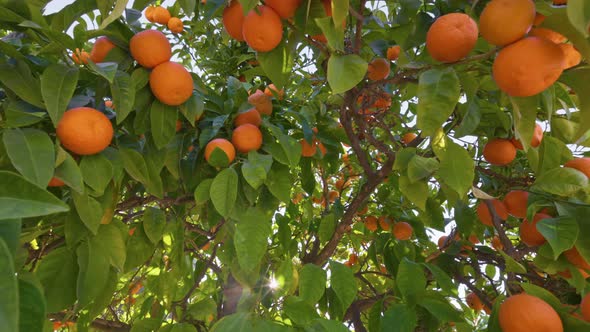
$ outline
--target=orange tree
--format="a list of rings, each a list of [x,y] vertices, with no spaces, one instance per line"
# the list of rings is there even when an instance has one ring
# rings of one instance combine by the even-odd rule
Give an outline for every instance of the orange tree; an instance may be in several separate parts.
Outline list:
[[[2,331],[348,331],[589,331],[590,297],[586,296],[590,266],[590,159],[583,157],[590,143],[590,79],[589,6],[587,0],[552,1],[542,0],[421,0],[377,1],[355,0],[172,1],[122,0],[76,1],[51,14],[44,14],[48,0],[1,0],[0,7],[0,324]]]

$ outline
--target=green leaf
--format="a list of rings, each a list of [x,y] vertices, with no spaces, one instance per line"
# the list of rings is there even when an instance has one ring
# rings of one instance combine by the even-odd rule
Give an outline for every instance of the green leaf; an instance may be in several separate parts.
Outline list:
[[[525,267],[508,255],[503,251],[499,251],[500,255],[501,254],[505,261],[506,266],[505,271],[506,272],[513,272],[517,273],[524,274],[527,272]]]
[[[54,147],[52,142],[48,135],[44,132],[36,129],[27,128],[25,129],[14,129],[4,131],[3,138],[3,142],[9,157],[15,168],[27,179],[42,188],[46,188],[54,173],[55,155]]]
[[[28,275],[26,279],[21,277],[18,281],[19,293],[20,320],[19,325],[20,331],[43,331],[43,326],[46,319],[46,305],[42,290],[37,284],[36,280],[31,278],[32,277]]]
[[[436,265],[432,264],[425,264],[426,268],[428,268],[434,277],[440,288],[447,293],[451,293],[456,294],[456,288],[450,276],[446,272]]]
[[[249,313],[242,312],[238,312],[224,317],[215,323],[211,329],[211,332],[253,332],[251,318]]]
[[[334,24],[337,28],[341,26],[343,21],[347,18],[349,11],[349,5],[350,1],[348,0],[332,0],[332,16]]]
[[[7,219],[24,218],[40,216],[63,212],[67,212],[69,208],[66,204],[50,193],[42,189],[18,175],[7,171],[0,171],[0,183],[3,183],[0,187],[0,217]]]
[[[428,185],[425,181],[416,182],[412,183],[408,177],[403,175],[399,177],[399,189],[404,196],[405,196],[420,209],[423,211],[426,209],[426,202],[428,198],[429,194],[429,190]]]
[[[94,155],[84,156],[80,164],[80,169],[84,179],[84,182],[95,191],[98,195],[102,194],[113,177],[113,167],[110,161],[102,154],[96,154]]]
[[[78,80],[79,74],[78,68],[74,67],[70,67],[60,64],[52,64],[45,69],[40,79],[41,93],[47,109],[47,111],[55,127],[66,110],[68,105],[74,94]]]
[[[527,294],[538,297],[539,298],[546,302],[554,308],[559,311],[560,308],[562,308],[562,303],[557,297],[547,290],[541,287],[528,283],[522,283],[518,285],[521,286]]]
[[[542,140],[541,144],[539,148],[539,157],[537,173],[539,175],[543,174],[546,171],[556,168],[565,163],[573,158],[571,150],[567,146],[567,145],[560,140],[554,137],[550,136],[544,136]]]
[[[176,107],[165,105],[157,100],[153,102],[150,112],[151,129],[153,138],[157,148],[160,149],[166,146],[172,139],[176,133],[177,109]]]
[[[336,229],[336,223],[337,225],[336,219],[334,213],[329,213],[322,218],[320,222],[318,233],[319,238],[321,243],[325,243],[331,239]]]
[[[198,205],[201,205],[207,202],[210,198],[210,192],[211,186],[213,182],[213,179],[205,179],[197,186],[194,192],[195,203]]]
[[[86,194],[80,194],[73,192],[72,196],[74,203],[77,212],[84,224],[92,233],[96,235],[98,231],[102,217],[103,211],[102,207],[99,202],[95,199]]]
[[[111,86],[111,94],[113,98],[113,103],[116,110],[116,116],[117,124],[122,123],[132,110],[135,102],[136,87],[130,75],[122,71],[117,71]]]
[[[397,303],[393,303],[389,308],[384,314],[381,320],[381,332],[413,332],[417,325],[418,320],[417,315],[414,309],[405,304]]]
[[[338,26],[334,25],[331,17],[325,17],[321,18],[315,18],[315,22],[321,30],[323,34],[326,38],[329,47],[338,51],[344,51],[344,30],[342,26]]]
[[[92,237],[90,243],[93,249],[97,250],[109,257],[109,263],[120,271],[123,271],[126,258],[126,247],[122,232],[117,226],[112,223],[110,224],[106,224],[100,225],[96,236]]]
[[[413,148],[404,148],[400,150],[397,152],[393,168],[393,170],[400,171],[404,171],[408,168],[411,161],[416,155],[416,148],[412,147]]]
[[[19,331],[19,300],[17,279],[12,256],[4,240],[0,238],[0,271],[3,271],[0,274],[0,294],[2,294],[2,301],[0,301],[0,326],[7,331]]]
[[[567,14],[570,22],[583,36],[587,38],[589,33],[590,23],[590,5],[587,1],[583,0],[570,0],[567,4]]]
[[[144,159],[140,153],[134,150],[126,148],[121,148],[119,151],[125,169],[128,174],[134,179],[140,182],[146,184],[149,174],[146,163]]]
[[[22,219],[4,219],[0,221],[0,239],[4,240],[8,249],[13,257],[16,257],[17,250],[20,242],[19,239],[21,233]]]
[[[91,303],[101,292],[107,283],[109,271],[109,257],[106,252],[101,251],[102,247],[97,247],[93,242],[82,242],[76,251],[79,270],[77,281],[77,296],[79,305],[83,307]]]
[[[584,136],[590,128],[590,90],[587,82],[587,78],[590,73],[590,68],[581,67],[566,71],[561,75],[560,80],[569,86],[575,91],[579,101],[579,106],[580,116],[578,129],[574,137],[577,140]]]
[[[238,176],[236,172],[233,168],[228,168],[221,171],[213,180],[210,190],[210,198],[216,210],[224,217],[228,216],[233,209],[237,199],[238,183]]]
[[[157,208],[153,207],[148,207],[144,213],[143,220],[143,225],[145,233],[152,243],[157,244],[163,236],[164,230],[166,226],[166,217],[163,211]]]
[[[248,155],[248,160],[242,166],[242,172],[245,179],[249,185],[256,189],[262,185],[267,178],[267,174],[272,166],[273,160],[271,155],[263,155],[259,154],[255,151],[251,151]]]
[[[87,65],[91,70],[91,71],[100,76],[104,77],[108,82],[112,84],[116,75],[118,67],[118,64],[114,62],[105,62],[96,64],[91,61],[89,61]]]
[[[578,237],[579,229],[576,219],[570,216],[564,216],[562,217],[543,219],[538,222],[536,226],[539,231],[547,240],[553,250],[554,259],[557,260],[557,259],[561,253],[573,247]]]
[[[418,128],[422,130],[422,136],[430,136],[445,123],[454,110],[460,96],[460,88],[459,79],[456,73],[452,67],[448,67],[443,69],[431,69],[421,74],[419,80],[417,96],[419,101],[417,112],[418,112],[417,123]]]
[[[423,268],[422,266],[409,260],[405,257],[400,263],[398,270],[396,279],[398,288],[403,297],[409,300],[416,301],[418,297],[425,292],[427,283]]]
[[[439,162],[433,158],[425,158],[417,155],[411,159],[408,168],[408,176],[409,180],[413,183],[420,180],[430,177],[434,172],[438,170],[439,166]]]
[[[260,210],[256,208],[250,208],[240,215],[236,227],[236,231],[234,235],[234,244],[239,264],[243,270],[250,272],[255,271],[258,267],[260,261],[264,258],[268,243],[268,238],[271,233],[271,220]]]
[[[467,150],[450,140],[440,129],[433,140],[432,146],[434,151],[440,162],[440,167],[437,173],[439,179],[459,194],[461,198],[465,196],[472,186],[475,174],[473,161]]]
[[[328,61],[327,78],[333,93],[338,94],[345,92],[351,89],[361,82],[367,71],[368,65],[366,61],[357,55],[350,54],[352,55],[332,55]]]
[[[154,251],[154,246],[147,237],[143,231],[143,227],[137,226],[137,227],[133,235],[128,237],[126,245],[126,250],[125,271],[128,272],[132,269],[143,264],[147,261]]]
[[[516,138],[520,139],[525,151],[528,151],[533,135],[535,128],[537,109],[539,102],[539,97],[537,96],[523,98],[519,97],[509,97],[513,107],[513,115]]]
[[[47,306],[47,312],[58,312],[72,305],[76,299],[76,280],[78,273],[78,268],[75,253],[64,247],[60,247],[50,252],[47,256],[43,257],[36,270],[36,274],[44,288],[44,293]]]
[[[535,190],[543,191],[552,194],[562,196],[570,196],[582,190],[588,186],[588,179],[584,174],[577,170],[572,168],[562,168],[558,167],[546,172],[537,178],[532,188]]]
[[[543,22],[542,27],[551,29],[566,36],[569,41],[573,43],[577,50],[582,54],[582,58],[586,59],[590,58],[590,44],[587,39],[585,34],[580,32],[572,23],[568,17],[567,9],[562,7],[563,8],[552,8],[549,14]],[[568,70],[563,73],[566,74],[570,71]],[[585,14],[579,13],[585,16]],[[579,92],[577,96],[580,96]]]
[[[149,82],[149,78],[150,72],[145,68],[141,67],[136,69],[131,73],[131,81],[132,85],[136,91],[136,92],[144,88]]]
[[[124,12],[126,7],[129,0],[117,0],[113,9],[109,15],[104,19],[100,25],[99,29],[102,30],[104,29],[110,24],[122,16],[123,12]]]
[[[434,316],[440,321],[445,322],[460,322],[464,320],[460,312],[456,309],[448,302],[438,296],[433,295],[424,296],[419,298],[418,305],[426,309]]]
[[[267,77],[270,78],[277,88],[280,89],[287,84],[293,69],[293,53],[289,44],[284,40],[275,48],[268,52],[261,52],[257,53],[257,58]]]
[[[326,271],[314,264],[305,264],[299,273],[299,297],[309,304],[314,305],[323,297],[326,287],[327,278],[326,275]]]
[[[184,103],[178,107],[180,111],[191,125],[194,125],[196,120],[202,117],[204,110],[204,104],[203,99],[194,94]]]
[[[278,199],[283,202],[290,202],[290,195],[292,184],[292,179],[290,171],[288,167],[281,164],[275,163],[268,173],[265,183],[271,193]]]
[[[285,314],[295,323],[299,325],[306,325],[310,322],[319,317],[314,307],[310,305],[297,296],[290,296],[285,299],[283,303],[284,309]]]
[[[55,169],[54,175],[60,179],[76,192],[80,193],[84,193],[84,186],[83,179],[81,171],[76,162],[70,154],[65,153],[65,158],[63,162]]]
[[[350,306],[356,297],[357,293],[357,285],[355,277],[352,270],[340,263],[333,261],[329,262],[331,272],[330,277],[330,284],[340,302],[343,313]]]
[[[16,65],[5,63],[0,64],[0,82],[15,93],[19,97],[30,104],[42,109],[45,109],[45,107],[41,93],[41,87],[38,79],[33,76],[30,69],[24,61],[20,61],[16,60]]]

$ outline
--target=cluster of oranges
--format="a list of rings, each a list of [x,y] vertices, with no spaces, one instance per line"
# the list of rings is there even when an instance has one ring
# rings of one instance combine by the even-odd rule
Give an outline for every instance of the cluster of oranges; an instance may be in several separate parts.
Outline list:
[[[177,17],[172,17],[168,9],[161,6],[148,6],[145,11],[144,14],[147,20],[153,23],[158,23],[167,26],[170,31],[174,33],[181,33],[184,28],[183,22]]]
[[[95,63],[99,63],[103,62],[110,51],[116,47],[114,43],[105,36],[100,36],[102,37],[97,38],[90,53],[90,54],[84,50],[80,50],[78,47],[70,56],[75,63],[80,65],[87,64],[89,59],[90,60]]]
[[[391,231],[394,236],[397,240],[409,240],[413,233],[413,227],[409,223],[402,221],[395,222],[393,218],[386,216],[380,216],[379,218],[371,215],[364,218],[363,223],[368,230],[372,232],[376,232],[380,228],[384,231]]]
[[[129,45],[130,52],[133,58],[142,66],[148,69],[152,69],[149,78],[149,84],[152,92],[159,101],[166,105],[175,106],[181,105],[189,99],[193,91],[193,80],[191,75],[182,64],[170,61],[172,52],[170,43],[164,34],[157,30],[144,30],[134,35],[131,39]]]
[[[546,28],[534,28],[536,14],[535,3],[531,0],[492,0],[485,7],[479,18],[479,30],[477,23],[468,15],[461,13],[453,13],[441,16],[432,25],[427,34],[426,46],[429,53],[435,60],[447,63],[456,62],[467,56],[476,45],[479,32],[486,41],[501,48],[494,61],[492,69],[493,77],[499,88],[510,96],[526,97],[540,93],[557,81],[564,69],[577,65],[581,59],[579,52],[570,44],[565,44],[566,38]],[[542,23],[542,17],[537,15],[537,25]]]
[[[514,138],[511,139],[495,138],[489,141],[484,147],[483,154],[484,159],[489,163],[496,166],[504,166],[509,164],[516,158],[517,150],[523,150],[522,142]],[[531,147],[536,148],[541,144],[543,137],[543,130],[539,124],[536,124],[530,144]]]
[[[314,127],[312,130],[314,134],[311,143],[304,138],[300,140],[301,148],[302,146],[301,155],[304,157],[311,157],[315,156],[319,149],[319,151],[322,157],[327,153],[327,150],[323,143],[314,135],[318,133],[318,129]]]

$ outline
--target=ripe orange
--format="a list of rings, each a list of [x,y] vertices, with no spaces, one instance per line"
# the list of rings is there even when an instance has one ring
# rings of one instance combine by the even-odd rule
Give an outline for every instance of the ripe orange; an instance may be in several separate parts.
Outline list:
[[[48,187],[60,187],[65,185],[65,183],[61,180],[58,178],[54,177],[52,177],[48,184]]]
[[[565,5],[567,4],[567,0],[553,0],[553,4],[556,5]]]
[[[408,144],[412,142],[417,136],[415,133],[410,132],[405,134],[404,134],[401,139],[402,142],[407,145]]]
[[[105,106],[109,108],[114,109],[114,105],[112,100],[106,100],[105,102]]]
[[[159,23],[165,25],[167,24],[171,17],[171,16],[170,12],[166,8],[159,6],[154,9],[153,14],[153,18],[156,23]]]
[[[270,97],[275,97],[275,96],[280,100],[282,100],[284,97],[284,89],[278,90],[274,84],[271,84],[267,86],[264,91],[264,94]]]
[[[510,96],[527,97],[540,93],[553,84],[559,77],[563,70],[565,59],[563,52],[559,46],[545,39],[537,37],[526,37],[500,50],[493,64],[492,70],[494,79],[499,88]]]
[[[363,215],[367,213],[368,211],[368,205],[366,205],[358,211],[357,212],[358,215]]]
[[[541,143],[544,135],[543,130],[539,124],[536,124],[530,146],[535,148],[538,147]],[[514,146],[517,150],[523,150],[524,148],[520,140],[515,139],[517,138],[512,138],[510,141]]]
[[[510,296],[500,305],[499,314],[499,322],[503,332],[562,332],[564,331],[562,322],[558,314],[549,304],[537,297],[523,293]]]
[[[378,219],[378,221],[379,225],[382,230],[388,231],[391,229],[391,225],[393,222],[392,218],[385,216],[380,216]]]
[[[489,226],[493,226],[492,217],[487,205],[484,201],[480,201],[477,206],[476,213],[480,221],[485,225]],[[502,220],[506,220],[508,217],[508,212],[503,202],[499,200],[495,199],[491,202],[498,216]]]
[[[245,112],[243,112],[238,114],[234,120],[234,126],[237,127],[248,123],[256,126],[259,127],[262,121],[260,114],[255,108],[252,108]]]
[[[437,242],[438,246],[439,249],[442,250],[448,237],[446,236],[441,236],[438,240]]]
[[[544,219],[551,218],[551,216],[541,213],[537,213],[533,218],[532,222],[526,219],[524,219],[520,226],[519,232],[521,241],[530,247],[543,245],[547,241],[541,233],[537,230],[536,225],[540,220]]]
[[[183,23],[180,19],[176,17],[171,17],[173,18],[170,18],[167,24],[169,30],[174,33],[179,33],[183,32],[183,27],[184,29]]]
[[[590,271],[590,265],[580,254],[576,247],[575,246],[570,249],[564,252],[564,255],[569,262],[579,268],[585,270]]]
[[[146,18],[149,22],[155,23],[153,15],[154,13],[155,7],[151,5],[145,9],[145,10],[144,14]]]
[[[84,50],[80,51],[79,48],[76,48],[75,52],[72,53],[71,57],[74,62],[75,63],[79,65],[86,64],[87,64],[89,59],[90,59],[90,54]]]
[[[476,244],[480,243],[479,239],[476,234],[471,234],[470,236],[469,234],[468,241],[471,242],[472,244]]]
[[[97,38],[90,53],[90,59],[95,63],[99,63],[103,62],[106,57],[111,50],[116,47],[115,44],[110,41],[105,35],[101,37]]]
[[[546,28],[545,28],[536,27],[531,29],[528,35],[537,37],[544,38],[554,43],[559,44],[563,43],[567,41],[567,37],[553,30]]]
[[[491,241],[492,246],[495,250],[499,251],[504,249],[504,246],[501,241],[499,237],[498,236],[494,236]]]
[[[189,99],[193,91],[193,80],[191,74],[182,65],[175,62],[167,61],[155,67],[150,74],[149,82],[151,90],[158,100],[166,105],[177,106],[182,104]]]
[[[297,9],[301,4],[303,0],[265,0],[264,3],[269,7],[273,9],[282,19],[286,19],[290,18],[294,16]]]
[[[389,47],[387,50],[386,56],[389,61],[394,61],[398,59],[399,55],[401,52],[401,48],[399,45],[396,45]]]
[[[225,8],[222,15],[222,19],[223,25],[225,29],[231,37],[239,41],[244,41],[243,30],[243,23],[245,18],[241,4],[238,0],[233,0],[230,5]]]
[[[114,131],[110,120],[102,113],[95,109],[86,107],[80,107],[66,111],[56,127],[57,136],[64,147],[74,153],[80,155],[89,155],[96,154],[104,150],[110,143],[112,139]]]
[[[132,57],[142,66],[148,68],[153,68],[160,64],[168,61],[171,57],[171,47],[170,43],[164,34],[157,30],[144,30],[134,35],[130,40],[129,47]]]
[[[300,142],[302,149],[301,155],[304,157],[311,157],[315,155],[317,150],[317,147],[315,139],[312,144],[308,143],[308,141],[304,139],[301,139]]]
[[[248,102],[256,108],[259,113],[267,115],[272,115],[272,100],[265,93],[258,89],[248,97]]]
[[[478,296],[474,293],[468,293],[466,297],[466,301],[468,306],[473,310],[479,312],[477,311],[481,311],[484,307],[483,303],[481,301]]]
[[[546,18],[546,16],[542,14],[537,12],[534,19],[533,26],[538,26],[542,24]]]
[[[349,257],[348,261],[349,261],[351,265],[354,265],[358,263],[358,255],[353,253],[349,255]]]
[[[482,12],[479,19],[479,27],[482,37],[490,43],[499,46],[504,46],[512,43],[524,37],[532,26],[535,18],[535,6],[533,0],[492,0],[487,5]]]
[[[396,224],[395,222],[393,229],[393,233],[394,237],[398,240],[406,240],[410,239],[413,233],[413,229],[411,225],[409,223],[405,222],[397,222]]]
[[[590,322],[590,293],[587,293],[583,298],[580,304],[580,309],[582,316],[586,322],[587,321]]]
[[[589,157],[585,157],[583,158],[576,158],[565,163],[564,166],[566,167],[573,168],[583,173],[588,177],[590,178],[590,159]]]
[[[232,136],[232,144],[235,146],[236,150],[242,153],[247,153],[251,151],[256,151],[261,147],[262,143],[262,134],[258,127],[254,125],[250,124],[244,124],[234,129]]]
[[[230,164],[235,158],[236,151],[232,143],[225,139],[221,138],[216,138],[218,139],[214,139],[207,144],[205,148],[205,153],[204,151],[206,161],[210,162],[209,161],[211,155],[216,148],[222,150],[226,155],[228,159]]]
[[[324,145],[321,141],[317,140],[315,140],[315,144],[316,143],[322,157],[326,155],[327,151],[326,147]]]
[[[432,58],[440,62],[448,63],[457,61],[467,56],[475,46],[478,36],[478,28],[476,23],[472,18],[465,14],[461,13],[452,13],[441,16],[432,24],[427,33],[426,44],[427,49]]]
[[[138,282],[136,283],[130,287],[129,293],[133,295],[137,294],[141,289],[143,287],[141,283],[142,282]]]
[[[565,60],[564,63],[564,70],[576,66],[581,63],[582,57],[579,51],[571,44],[567,44],[563,43],[565,44],[558,44],[561,49],[564,55]]]
[[[328,194],[328,200],[330,203],[334,203],[340,196],[339,192],[331,190]]]
[[[384,79],[388,77],[390,73],[390,62],[383,58],[376,58],[369,63],[367,71],[367,75],[369,79],[375,81]]]
[[[378,228],[378,222],[377,217],[373,216],[367,216],[364,220],[364,224],[367,229],[372,232],[376,231]]]
[[[267,6],[261,5],[249,12],[244,19],[243,26],[243,35],[246,42],[251,48],[258,52],[267,52],[273,50],[281,41],[283,33],[283,25],[280,16],[271,8]]]
[[[516,155],[516,149],[512,143],[509,140],[505,139],[496,138],[489,141],[484,147],[483,152],[484,159],[493,165],[500,166],[504,166],[510,163],[515,159]]]
[[[503,201],[509,214],[513,215],[514,217],[521,218],[525,218],[526,216],[528,201],[528,196],[529,196],[528,192],[520,190],[513,190],[508,193],[505,197]]]

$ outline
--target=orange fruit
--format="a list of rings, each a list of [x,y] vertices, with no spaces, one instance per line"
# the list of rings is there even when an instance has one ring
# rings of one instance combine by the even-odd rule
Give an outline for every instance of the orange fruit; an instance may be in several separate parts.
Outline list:
[[[248,97],[248,102],[256,108],[260,114],[271,115],[272,113],[272,100],[265,93],[258,89]]]
[[[89,59],[90,59],[90,54],[87,52],[83,50],[81,52],[77,47],[75,51],[75,52],[72,53],[71,57],[74,62],[75,63],[79,65],[86,64],[87,64]]]
[[[267,52],[273,50],[281,41],[283,33],[283,25],[280,16],[271,8],[267,6],[261,5],[249,12],[244,19],[243,26],[243,35],[246,42],[251,48],[258,52]]]
[[[335,191],[330,191],[328,194],[328,200],[330,203],[334,203],[340,196],[339,192]]]
[[[478,235],[472,234],[470,236],[469,234],[468,241],[471,242],[473,244],[477,244],[481,242],[479,240],[477,236]]]
[[[521,218],[525,218],[527,210],[528,200],[529,193],[525,191],[519,190],[513,190],[508,193],[505,197],[503,201],[509,214],[513,215],[514,217]]]
[[[61,180],[58,178],[54,177],[52,177],[48,184],[48,187],[60,187],[65,185],[65,183]]]
[[[106,100],[105,102],[105,106],[112,109],[114,108],[113,101],[111,100]]]
[[[153,15],[154,13],[155,7],[151,5],[145,9],[145,10],[144,14],[146,18],[149,22],[155,23]]]
[[[306,141],[308,140],[302,139],[301,138],[300,142],[302,149],[301,155],[304,157],[311,157],[315,155],[317,150],[317,146],[315,141],[311,144]]]
[[[530,30],[530,31],[528,35],[537,37],[544,38],[554,43],[559,44],[563,43],[567,41],[567,38],[563,35],[553,30],[546,28],[535,27]]]
[[[367,216],[364,220],[364,224],[367,229],[372,232],[376,231],[378,228],[378,221],[376,217],[374,216]]]
[[[327,151],[326,147],[324,145],[321,141],[317,140],[315,140],[318,148],[322,157],[326,155]]]
[[[532,26],[534,21],[536,12],[533,0],[492,0],[486,6],[482,12],[479,19],[479,29],[483,38],[493,45],[504,46],[512,43],[524,37]]]
[[[576,66],[581,63],[582,57],[579,51],[571,44],[567,44],[563,43],[565,44],[558,44],[561,49],[564,55],[565,60],[564,63],[564,70]]]
[[[130,40],[129,47],[132,56],[142,67],[151,68],[170,60],[171,56],[171,47],[170,43],[164,34],[157,30],[144,30],[134,35]]]
[[[393,222],[392,218],[385,216],[380,216],[378,219],[378,221],[379,225],[382,230],[388,231],[391,229],[391,225]]]
[[[182,127],[182,122],[180,120],[176,120],[176,132],[177,132],[181,131]]]
[[[468,293],[466,297],[466,301],[468,305],[472,310],[477,311],[481,311],[484,307],[483,303],[481,301],[478,296],[474,293]]]
[[[257,126],[247,123],[235,128],[232,134],[232,144],[235,146],[236,150],[242,153],[247,153],[251,151],[256,151],[261,147],[262,143],[262,134],[259,128]]]
[[[417,136],[415,133],[410,132],[405,134],[404,134],[401,139],[402,142],[407,145],[408,144],[412,142]]]
[[[211,155],[216,148],[222,150],[226,155],[229,161],[229,165],[235,158],[236,151],[232,143],[225,139],[221,138],[217,138],[212,140],[206,145],[204,154],[206,161],[209,161]]]
[[[357,264],[358,262],[358,255],[353,253],[349,255],[349,257],[348,261],[353,265]]]
[[[303,193],[298,193],[291,199],[293,200],[291,200],[293,204],[299,204],[301,202],[304,197]]]
[[[262,121],[260,114],[255,108],[252,108],[245,112],[243,112],[238,114],[234,120],[234,127],[238,127],[244,124],[251,124],[255,126],[259,127]]]
[[[542,24],[546,18],[546,16],[542,14],[537,12],[535,15],[534,21],[533,22],[533,26],[538,26]]]
[[[539,124],[536,124],[531,142],[531,147],[537,147],[541,144],[543,136],[544,135],[543,130]],[[520,140],[515,139],[517,138],[512,138],[510,141],[514,146],[517,150],[523,150],[524,148]]]
[[[409,223],[405,222],[397,222],[396,224],[395,222],[393,229],[393,233],[394,237],[398,240],[406,240],[410,239],[413,233],[413,229],[411,225]]]
[[[590,265],[580,254],[576,247],[575,246],[570,249],[564,252],[564,255],[569,262],[579,268],[585,270],[590,271]]]
[[[567,4],[567,0],[553,0],[553,4],[556,5],[565,5]]]
[[[590,159],[589,157],[585,157],[583,158],[576,158],[565,163],[564,166],[569,168],[573,168],[583,173],[588,177],[590,178]]]
[[[383,58],[377,58],[373,60],[368,64],[367,74],[368,78],[373,81],[382,80],[388,77],[390,73],[390,62]]]
[[[133,295],[138,293],[141,289],[143,287],[141,283],[142,282],[138,282],[136,283],[130,287],[130,289],[129,293]]]
[[[116,47],[115,44],[110,41],[105,35],[101,37],[97,38],[90,53],[90,59],[95,63],[102,63],[110,51]]]
[[[282,19],[286,19],[291,18],[294,16],[297,9],[301,4],[303,0],[265,0],[264,3],[269,7],[273,9]]]
[[[351,263],[353,262],[347,261],[342,265],[344,265],[350,268],[350,266],[351,268],[353,264]]]
[[[478,28],[476,23],[472,18],[465,14],[461,13],[451,13],[439,17],[431,26],[427,32],[426,45],[428,51],[432,58],[440,62],[448,63],[457,61],[467,56],[475,46],[478,36]]]
[[[280,100],[282,100],[284,97],[284,89],[278,90],[274,84],[270,84],[265,88],[264,93],[266,95],[269,97],[275,97],[275,96]]]
[[[590,322],[590,292],[583,297],[581,302],[580,305],[580,309],[582,316],[584,320]]]
[[[494,249],[499,251],[504,249],[504,247],[499,237],[498,236],[494,236],[491,241],[492,246]]]
[[[129,236],[133,236],[136,230],[136,227],[132,227],[134,228],[130,228],[128,232]]]
[[[526,37],[500,50],[493,64],[492,70],[494,79],[499,88],[510,96],[525,97],[535,95],[543,91],[554,83],[559,77],[563,70],[565,59],[563,52],[559,46],[545,39],[537,37]]]
[[[438,240],[437,242],[438,246],[439,249],[442,250],[448,237],[446,236],[441,236]]]
[[[239,41],[244,41],[243,30],[244,15],[243,10],[241,3],[237,0],[233,0],[223,11],[222,18],[222,22],[225,29],[232,38]]]
[[[52,322],[53,330],[58,330],[64,325],[59,321],[54,321]]]
[[[61,119],[58,123],[56,130],[57,136],[64,147],[75,154],[82,155],[89,155],[96,154],[104,150],[111,142],[114,132],[113,127],[109,119],[102,113],[95,109],[86,107],[80,107],[66,111]]]
[[[393,46],[392,46],[387,49],[386,56],[389,61],[394,61],[398,59],[399,55],[401,52],[401,48],[399,45],[395,45]]]
[[[551,216],[541,213],[537,213],[534,217],[532,221],[524,219],[520,226],[519,232],[521,241],[530,247],[543,245],[547,241],[542,234],[537,230],[536,225],[540,220],[544,219],[551,218]]]
[[[484,201],[480,201],[477,206],[476,213],[480,221],[485,225],[489,226],[493,226],[492,217],[487,205]],[[499,218],[504,221],[508,218],[508,212],[503,202],[499,200],[496,199],[492,200],[492,204]]]
[[[159,6],[154,9],[153,14],[153,18],[155,23],[159,23],[165,25],[167,24],[171,17],[169,10],[161,6]]]
[[[486,161],[493,165],[500,166],[504,166],[510,163],[515,159],[516,155],[516,149],[512,143],[509,140],[505,139],[496,138],[489,141],[484,147],[483,152],[483,156]]]
[[[558,314],[549,304],[537,297],[523,293],[522,292],[521,294],[510,296],[500,305],[499,314],[499,320],[500,326],[503,332],[562,332],[564,331],[562,322]]]
[[[175,33],[179,33],[183,32],[183,27],[184,29],[183,23],[180,19],[176,17],[171,17],[173,18],[170,18],[167,24],[168,29],[172,32]]]
[[[193,80],[191,74],[182,65],[175,62],[167,61],[155,67],[150,74],[149,82],[151,90],[158,100],[164,104],[172,106],[177,106],[182,104],[189,99],[193,91]]]

